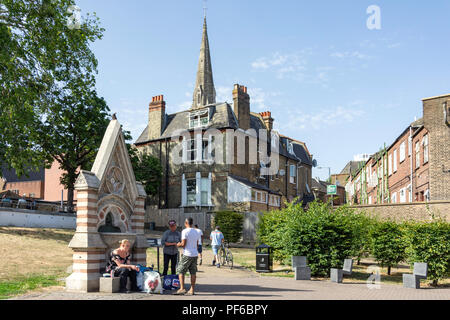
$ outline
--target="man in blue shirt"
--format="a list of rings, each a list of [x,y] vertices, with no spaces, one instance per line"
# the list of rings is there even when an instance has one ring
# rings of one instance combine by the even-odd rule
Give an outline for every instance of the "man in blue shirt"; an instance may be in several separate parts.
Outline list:
[[[216,226],[215,230],[211,232],[210,236],[211,244],[214,256],[214,259],[212,264],[218,266],[216,267],[220,268],[220,264],[218,256],[218,251],[220,247],[224,241],[224,236],[222,232],[220,230],[219,226]],[[216,263],[217,260],[217,265]]]

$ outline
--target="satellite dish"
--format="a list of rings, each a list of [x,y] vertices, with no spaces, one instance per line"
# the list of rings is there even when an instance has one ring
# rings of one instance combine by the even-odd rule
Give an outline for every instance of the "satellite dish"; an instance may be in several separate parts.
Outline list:
[[[282,168],[279,172],[280,176],[284,176],[285,174],[285,170],[283,169]]]
[[[318,163],[317,165],[317,160],[315,159],[313,159],[312,163],[313,167],[317,167]]]

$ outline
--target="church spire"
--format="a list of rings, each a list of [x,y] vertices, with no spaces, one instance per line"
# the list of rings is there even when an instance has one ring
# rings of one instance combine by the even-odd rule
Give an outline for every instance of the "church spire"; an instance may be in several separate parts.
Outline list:
[[[208,36],[207,32],[207,28],[206,15],[204,19],[202,41],[200,50],[200,54],[197,74],[193,97],[193,102],[192,109],[200,108],[206,105],[216,103],[216,93],[213,80],[212,67],[210,53]]]

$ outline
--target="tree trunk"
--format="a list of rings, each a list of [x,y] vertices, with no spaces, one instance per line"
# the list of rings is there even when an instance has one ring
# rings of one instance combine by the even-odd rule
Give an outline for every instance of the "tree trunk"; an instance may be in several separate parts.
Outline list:
[[[68,212],[74,212],[74,208],[73,204],[74,200],[74,189],[73,184],[72,186],[68,188],[67,195],[67,202]]]
[[[391,275],[391,266],[388,266],[387,273],[389,275]]]

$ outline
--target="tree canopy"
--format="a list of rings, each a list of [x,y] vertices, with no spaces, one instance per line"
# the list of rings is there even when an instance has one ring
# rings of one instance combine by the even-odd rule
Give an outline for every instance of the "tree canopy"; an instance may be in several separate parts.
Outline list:
[[[0,161],[16,169],[17,175],[23,175],[29,168],[36,169],[44,165],[48,166],[55,160],[60,164],[60,168],[67,172],[61,180],[69,190],[69,201],[79,167],[83,168],[92,161],[107,125],[108,109],[105,101],[96,94],[95,87],[95,78],[98,63],[90,47],[91,43],[102,38],[103,31],[96,16],[88,14],[81,20],[74,20],[75,1],[69,0],[0,0],[0,86],[1,90],[0,109]]]

